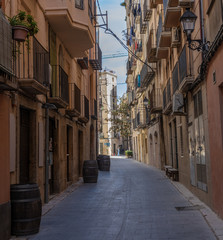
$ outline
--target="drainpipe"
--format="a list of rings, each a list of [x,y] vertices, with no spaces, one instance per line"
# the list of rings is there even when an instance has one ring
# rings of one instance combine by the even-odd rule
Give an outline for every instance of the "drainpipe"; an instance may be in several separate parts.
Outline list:
[[[204,29],[204,22],[203,7],[203,0],[200,0],[199,2],[200,4],[199,3],[200,10],[199,8],[200,12],[200,22],[201,36],[202,43],[205,44],[205,40]],[[204,59],[204,52],[202,52],[202,59]]]
[[[47,106],[45,108],[45,119],[46,117],[45,124],[45,190],[44,199],[45,203],[48,203],[49,199],[48,197],[49,181],[49,110]]]

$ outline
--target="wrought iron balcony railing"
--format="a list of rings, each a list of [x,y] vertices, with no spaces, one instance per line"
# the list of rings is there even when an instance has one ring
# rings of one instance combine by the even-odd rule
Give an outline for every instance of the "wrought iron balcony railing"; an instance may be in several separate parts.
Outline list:
[[[152,91],[150,96],[149,97],[149,102],[150,100],[149,104],[150,112],[153,113],[157,113],[161,111],[162,111],[162,93],[160,88],[154,88]]]
[[[95,120],[97,119],[97,101],[95,99],[91,99],[91,118]]]
[[[61,66],[59,65],[52,65],[51,68],[52,68],[51,75],[51,85],[49,102],[53,103],[54,104],[59,108],[63,108],[69,104],[69,93],[68,76]]]
[[[14,42],[13,50],[14,58],[13,66],[15,75],[18,78],[20,87],[30,93],[35,94],[46,94],[49,88],[49,54],[42,45],[38,42],[36,38],[30,38],[28,43],[18,43]]]
[[[142,68],[140,73],[141,83],[141,87],[147,87],[154,77],[155,76],[155,72],[152,69],[152,67],[150,67],[144,64]]]
[[[95,43],[94,51],[93,56],[91,51],[90,50],[89,55],[89,61],[91,65],[94,70],[102,70],[102,52],[100,48],[98,43]]]
[[[178,64],[179,66],[178,62],[177,62],[173,70],[172,75],[172,81],[173,91],[173,95],[176,91],[177,89],[178,91],[179,83],[179,75]]]
[[[80,117],[78,118],[80,122],[85,123],[87,123],[89,120],[89,101],[85,95],[83,95],[82,97],[81,95],[82,105],[82,109]]]
[[[12,64],[12,33],[11,26],[8,21],[5,17],[0,7],[0,90],[13,90],[17,89],[17,81],[13,73]]]
[[[69,83],[69,99],[70,97],[69,105],[66,111],[68,115],[70,115],[72,117],[76,117],[80,116],[81,110],[81,92],[80,90],[75,83]]]

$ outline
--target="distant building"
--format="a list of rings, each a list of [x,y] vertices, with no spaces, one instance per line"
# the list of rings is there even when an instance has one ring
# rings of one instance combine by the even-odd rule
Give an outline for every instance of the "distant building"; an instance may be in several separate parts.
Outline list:
[[[110,120],[112,117],[111,111],[115,110],[115,109],[117,102],[117,76],[113,71],[109,70],[105,70],[99,74],[98,94],[99,98],[98,119],[99,146],[99,154],[111,155],[115,155],[118,153],[119,143],[119,134],[114,132],[110,132],[109,130],[112,126],[113,123]]]

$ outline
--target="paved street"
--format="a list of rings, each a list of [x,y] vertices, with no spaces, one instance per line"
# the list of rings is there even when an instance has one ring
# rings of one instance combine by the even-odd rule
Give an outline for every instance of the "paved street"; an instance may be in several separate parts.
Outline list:
[[[179,211],[175,207],[180,207],[189,206],[190,204],[184,197],[174,186],[169,179],[164,176],[163,172],[147,166],[130,159],[113,158],[111,164],[111,172],[99,172],[99,179],[97,184],[84,184],[80,186],[57,205],[42,218],[40,233],[28,239],[37,240],[115,240],[159,240],[163,239],[180,240],[188,239],[193,240],[209,240],[216,239],[214,234],[203,217],[198,209],[194,209]]]

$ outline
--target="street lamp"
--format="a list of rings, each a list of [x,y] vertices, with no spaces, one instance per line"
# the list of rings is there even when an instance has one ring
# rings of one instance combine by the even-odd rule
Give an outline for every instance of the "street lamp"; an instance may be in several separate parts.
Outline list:
[[[205,42],[200,39],[193,40],[191,39],[191,35],[194,30],[197,17],[193,12],[191,12],[189,8],[186,8],[186,10],[182,16],[181,15],[180,22],[181,22],[184,33],[186,33],[188,44],[189,42],[189,46],[188,47],[193,50],[201,51],[205,52],[208,51],[208,46],[210,42]]]

